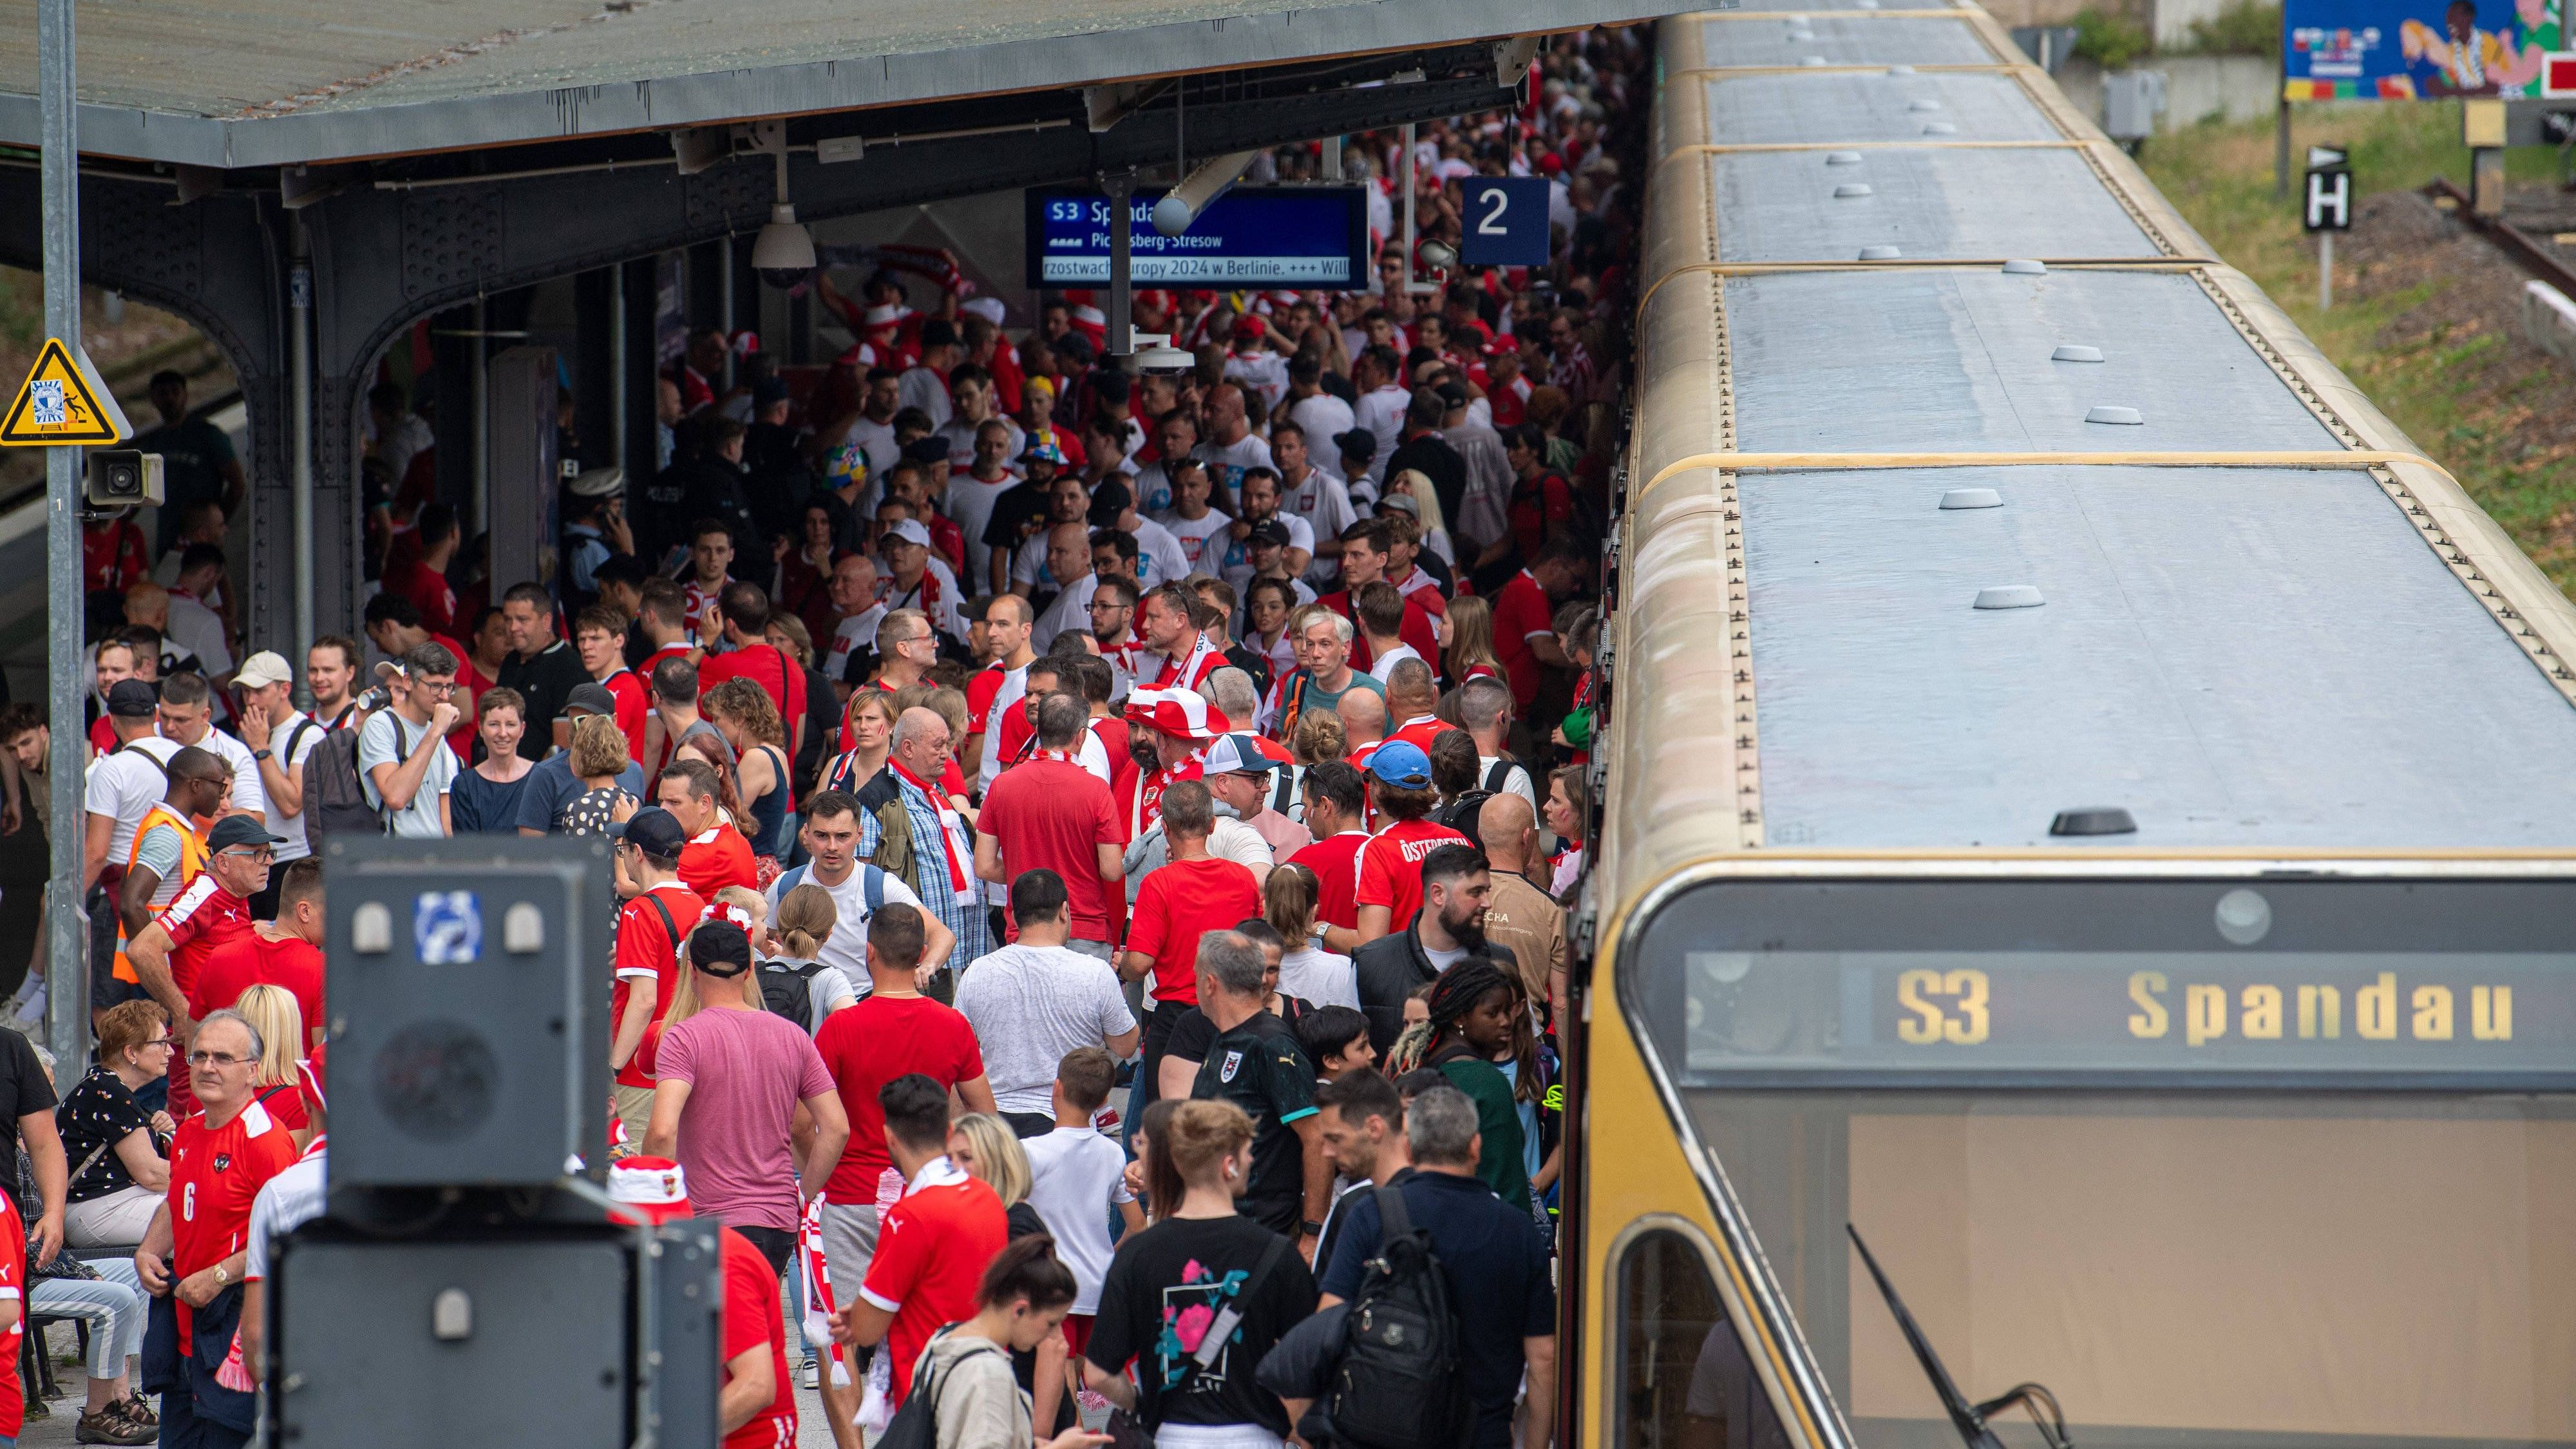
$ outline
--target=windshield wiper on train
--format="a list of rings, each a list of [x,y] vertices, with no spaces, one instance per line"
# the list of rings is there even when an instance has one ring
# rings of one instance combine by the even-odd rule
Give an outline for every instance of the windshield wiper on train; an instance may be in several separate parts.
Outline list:
[[[2029,1413],[2048,1449],[2072,1449],[2060,1408],[2052,1392],[2039,1383],[2021,1383],[1995,1399],[1975,1404],[1967,1400],[1862,1238],[1855,1225],[1846,1222],[1847,1231],[1967,1449],[2005,1449],[1989,1425],[1991,1416],[2017,1404]]]

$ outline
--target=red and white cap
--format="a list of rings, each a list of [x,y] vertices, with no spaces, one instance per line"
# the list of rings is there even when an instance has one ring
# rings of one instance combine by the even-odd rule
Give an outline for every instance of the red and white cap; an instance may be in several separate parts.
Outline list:
[[[1004,322],[1006,315],[1005,305],[1001,299],[993,297],[976,297],[961,303],[961,311],[980,316],[997,326]]]
[[[1275,742],[1247,732],[1234,732],[1221,735],[1207,748],[1204,758],[1204,771],[1210,775],[1243,772],[1257,773],[1289,767],[1292,762],[1286,750]]]
[[[761,349],[760,339],[756,331],[742,330],[734,333],[728,340],[729,347],[737,356],[749,356],[758,353]]]
[[[684,1170],[677,1162],[663,1158],[635,1156],[612,1163],[608,1170],[607,1195],[627,1221],[658,1224],[694,1216],[687,1196]]]
[[[1196,692],[1183,689],[1162,690],[1138,689],[1129,693],[1123,716],[1131,726],[1142,726],[1169,735],[1199,741],[1213,740],[1231,728],[1227,717]]]
[[[905,309],[897,305],[888,303],[867,308],[863,318],[864,324],[868,329],[891,328],[899,326],[905,316]]]

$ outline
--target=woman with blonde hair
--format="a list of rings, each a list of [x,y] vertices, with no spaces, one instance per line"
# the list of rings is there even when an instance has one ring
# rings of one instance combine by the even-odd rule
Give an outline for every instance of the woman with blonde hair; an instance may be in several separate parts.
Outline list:
[[[1449,644],[1446,654],[1446,677],[1454,683],[1462,684],[1468,679],[1481,676],[1507,679],[1493,643],[1492,603],[1482,595],[1462,595],[1450,601],[1447,616]]]
[[[262,1049],[254,1081],[255,1100],[291,1132],[300,1148],[308,1144],[313,1134],[300,1090],[301,1045],[306,1039],[300,1006],[292,992],[272,984],[259,984],[246,989],[233,1007],[258,1031]]]
[[[891,733],[900,714],[893,695],[869,685],[854,692],[845,718],[853,743],[850,749],[829,761],[821,772],[818,788],[854,794],[884,769],[891,752]]]
[[[1301,767],[1343,759],[1347,755],[1348,745],[1345,727],[1336,712],[1323,709],[1310,709],[1300,713],[1289,743],[1292,756]]]
[[[1023,1148],[1007,1123],[993,1113],[970,1113],[952,1120],[947,1153],[954,1164],[990,1186],[1006,1208],[1006,1243],[1032,1237],[1050,1237],[1042,1216],[1027,1199],[1033,1184],[1033,1171]],[[1067,1346],[1061,1334],[1042,1341],[1033,1349],[1012,1352],[1015,1377],[1031,1397],[1034,1423],[1050,1437],[1057,1431],[1059,1414],[1068,1402],[1065,1372]]]
[[[648,1029],[647,1040],[639,1052],[648,1073],[652,1070],[652,1053],[661,1036],[681,1022],[705,1009],[705,1003],[694,987],[695,974],[690,968],[688,939],[684,938],[675,948],[677,978],[671,1002],[661,1020]],[[728,921],[742,930],[750,941],[760,941],[768,903],[759,892],[738,885],[719,888],[700,921]]]
[[[785,730],[774,702],[763,687],[748,677],[738,677],[721,682],[701,695],[700,712],[715,725],[736,754],[735,785],[747,836],[763,887],[777,876],[779,857],[786,843],[781,830],[791,802]]]
[[[1407,469],[1397,473],[1388,482],[1374,510],[1380,516],[1395,513],[1410,513],[1421,546],[1455,569],[1458,561],[1445,523],[1436,489],[1427,476],[1417,470]],[[1408,499],[1411,507],[1391,501],[1398,498]]]
[[[1086,1383],[1159,1434],[1166,1424],[1183,1428],[1166,1442],[1217,1445],[1281,1442],[1292,1429],[1282,1403],[1253,1379],[1254,1368],[1287,1330],[1313,1313],[1318,1296],[1313,1275],[1294,1243],[1235,1211],[1252,1173],[1254,1126],[1243,1110],[1226,1101],[1194,1100],[1177,1104],[1153,1141],[1182,1178],[1184,1193],[1177,1212],[1120,1240],[1108,1270],[1083,1358]],[[1188,1319],[1225,1316],[1234,1320],[1215,1367],[1209,1367],[1203,1344],[1185,1348],[1166,1323],[1167,1304]],[[1132,1360],[1138,1368],[1134,1380],[1123,1371]]]
[[[765,981],[794,976],[802,981],[807,1003],[805,1024],[811,1037],[831,1014],[857,1002],[855,988],[841,968],[820,964],[818,953],[837,927],[837,908],[828,890],[811,882],[794,886],[780,897],[766,933],[766,953],[759,966]]]

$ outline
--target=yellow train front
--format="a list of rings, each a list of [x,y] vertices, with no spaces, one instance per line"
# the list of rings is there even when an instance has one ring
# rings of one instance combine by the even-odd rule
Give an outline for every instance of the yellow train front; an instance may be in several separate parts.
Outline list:
[[[2033,1442],[2013,1388],[2086,1449],[2324,1449],[2576,1443],[2576,770],[2576,611],[2465,494],[2185,223],[1980,9],[1844,4],[1664,21],[1638,317],[1638,400],[1614,576],[1604,811],[1575,1048],[1564,1315],[1576,1342],[1573,1441],[1653,1449],[1819,1449]]]

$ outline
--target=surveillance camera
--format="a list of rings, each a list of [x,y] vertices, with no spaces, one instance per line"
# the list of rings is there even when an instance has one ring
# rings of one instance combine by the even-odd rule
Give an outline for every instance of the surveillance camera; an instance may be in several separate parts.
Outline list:
[[[1173,376],[1187,374],[1196,367],[1196,359],[1190,352],[1173,347],[1169,334],[1147,334],[1131,329],[1130,353],[1133,370],[1142,375]]]
[[[86,455],[85,501],[100,507],[160,505],[165,502],[163,455],[128,449],[95,450]]]
[[[754,244],[751,264],[768,285],[784,290],[800,285],[818,264],[810,233],[797,219],[793,204],[781,203],[772,207],[772,221],[762,228]]]

